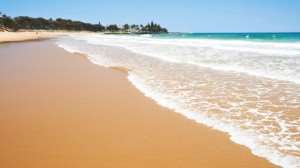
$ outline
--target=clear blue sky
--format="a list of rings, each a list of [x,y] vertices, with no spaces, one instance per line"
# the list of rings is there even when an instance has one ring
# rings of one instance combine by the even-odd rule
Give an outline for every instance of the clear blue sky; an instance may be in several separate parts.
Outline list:
[[[0,0],[0,11],[12,16],[26,15],[36,17],[40,16],[48,18],[51,17],[55,18],[60,17],[86,21],[96,23],[99,21],[104,24],[116,23],[118,24],[131,23],[142,24],[152,20],[166,27],[171,31],[192,32],[273,32],[288,32],[295,31],[300,32],[300,0],[153,0],[149,1],[145,0]]]

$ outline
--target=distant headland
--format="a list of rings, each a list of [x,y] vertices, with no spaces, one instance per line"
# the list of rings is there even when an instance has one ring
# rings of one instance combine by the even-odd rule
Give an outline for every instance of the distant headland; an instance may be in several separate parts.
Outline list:
[[[145,34],[164,33],[168,33],[167,29],[152,21],[145,25],[131,24],[133,25],[126,24],[119,26],[116,24],[112,24],[105,26],[100,23],[96,24],[89,23],[85,22],[59,18],[55,19],[49,18],[51,19],[46,19],[41,17],[35,18],[27,16],[10,17],[0,12],[0,31],[7,31],[30,30],[57,30],[78,31],[82,31],[103,32],[109,34]]]

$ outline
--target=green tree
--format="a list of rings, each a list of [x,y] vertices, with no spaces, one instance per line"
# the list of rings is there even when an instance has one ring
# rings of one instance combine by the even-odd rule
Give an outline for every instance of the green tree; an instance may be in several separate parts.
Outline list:
[[[128,25],[130,24],[124,24],[122,29],[124,30],[122,31],[129,31],[130,26]]]
[[[1,21],[3,26],[10,29],[15,30],[17,30],[15,20],[8,16],[7,17],[4,13],[1,17]]]
[[[134,30],[139,30],[139,25],[134,24],[129,27]]]
[[[120,30],[120,28],[115,24],[113,24],[108,26],[107,25],[106,30],[107,30],[111,32],[115,32]]]
[[[34,30],[38,29],[51,30],[62,30],[83,31],[81,30],[90,31],[94,31],[94,32],[107,30],[108,31],[114,32],[119,31],[121,30],[116,24],[112,24],[106,27],[103,26],[100,21],[98,24],[84,23],[86,22],[84,22],[67,19],[59,18],[55,19],[49,18],[51,19],[40,18],[42,17],[36,18],[25,16],[21,16],[13,18],[10,17],[0,12],[0,27],[1,29],[6,28],[13,30],[24,29]],[[146,25],[131,25],[127,24],[123,25],[122,29],[124,31],[129,31],[129,29],[132,29],[140,33],[168,33],[167,29],[162,27],[158,24],[157,24],[152,21]]]
[[[151,22],[141,28],[142,32],[145,33],[167,33],[168,31],[166,28],[162,28],[159,24],[157,24],[152,21]]]
[[[2,12],[0,12],[0,28],[4,27],[3,22],[2,16]]]

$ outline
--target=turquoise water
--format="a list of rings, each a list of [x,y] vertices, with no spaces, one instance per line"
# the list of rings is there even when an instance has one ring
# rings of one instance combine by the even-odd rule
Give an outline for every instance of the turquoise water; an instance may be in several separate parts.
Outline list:
[[[258,41],[265,41],[282,42],[287,41],[291,42],[292,41],[296,42],[300,42],[300,33],[298,32],[294,32],[290,33],[179,33],[159,34],[153,35],[153,37],[160,38],[173,39],[171,38],[180,39],[213,39],[232,40],[237,40]]]

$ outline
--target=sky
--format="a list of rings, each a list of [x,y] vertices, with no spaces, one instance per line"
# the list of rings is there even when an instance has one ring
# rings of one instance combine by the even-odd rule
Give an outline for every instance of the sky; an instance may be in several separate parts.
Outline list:
[[[64,18],[84,21],[94,23],[100,22],[105,25],[115,23],[120,25],[125,23],[134,24],[144,24],[151,21],[155,21],[173,32],[300,32],[300,0],[153,0],[149,1],[143,0],[0,0],[0,11],[11,16],[26,16],[52,18],[56,18],[60,17]]]

